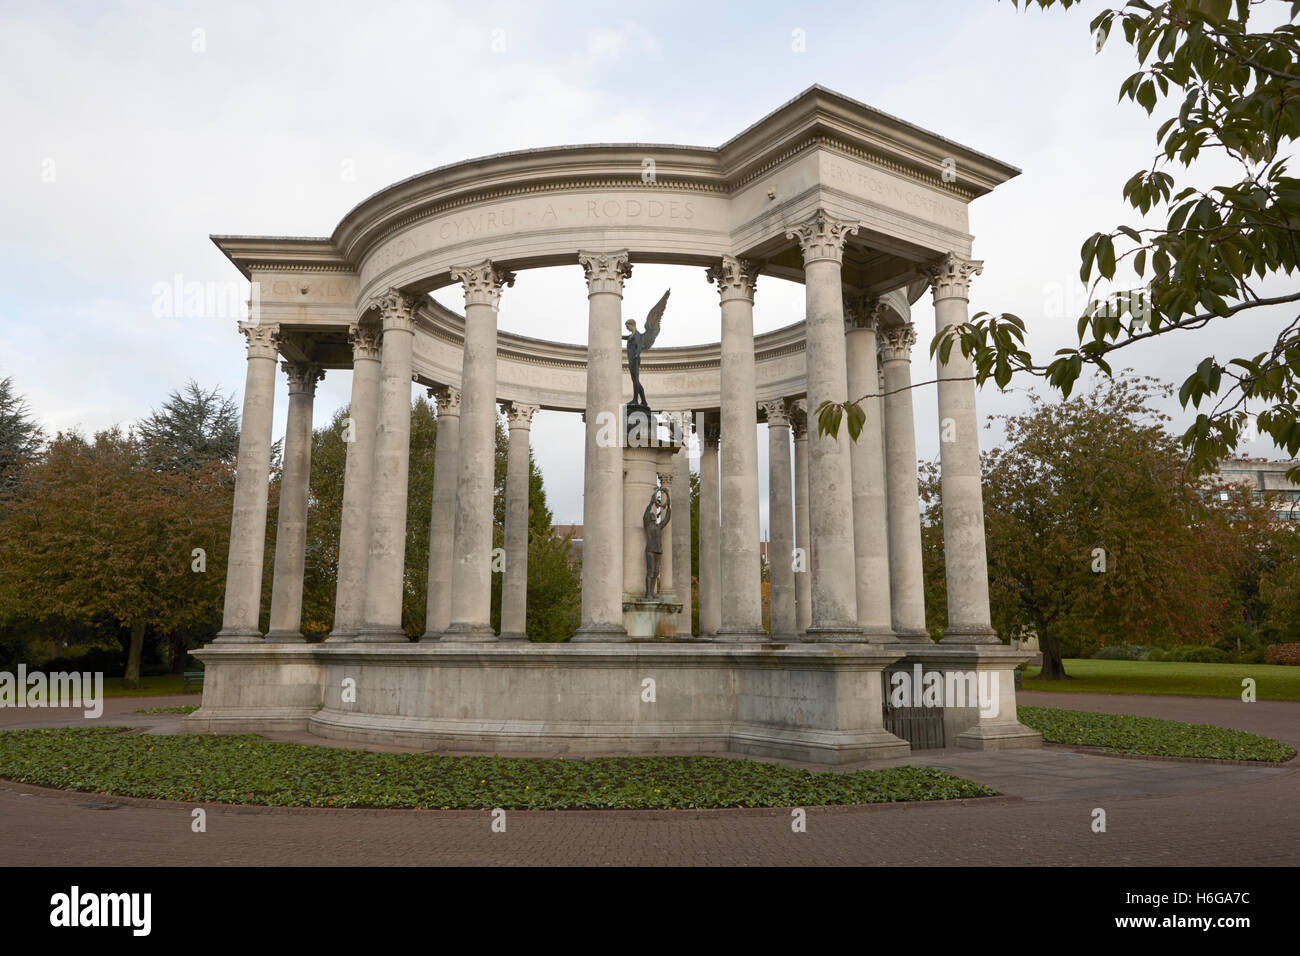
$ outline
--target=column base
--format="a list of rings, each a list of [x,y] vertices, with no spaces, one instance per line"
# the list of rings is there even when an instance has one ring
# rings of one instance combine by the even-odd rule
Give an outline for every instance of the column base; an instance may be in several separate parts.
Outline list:
[[[498,641],[498,637],[489,624],[451,623],[440,639],[440,643],[493,643]]]
[[[866,642],[874,644],[895,644],[900,643],[900,639],[890,628],[877,625],[865,625],[863,628]]]
[[[593,624],[581,626],[570,639],[570,643],[601,642],[616,642],[623,643],[633,641],[628,635],[625,627],[617,624]]]
[[[948,627],[945,631],[940,643],[947,644],[1002,644],[995,630],[985,625],[957,625]]]
[[[933,644],[935,643],[927,630],[921,629],[896,628],[892,630],[896,637],[898,642],[906,644]]]
[[[867,631],[855,625],[844,625],[830,624],[810,626],[804,634],[803,640],[810,643],[869,643]]]
[[[769,634],[759,626],[724,626],[719,628],[714,638],[715,642],[742,643],[769,643],[771,639]]]
[[[212,643],[219,644],[238,644],[259,643],[263,642],[263,635],[258,630],[224,629],[214,637]]]
[[[272,630],[266,635],[264,640],[269,643],[307,643],[305,638],[300,632],[294,631],[278,631]]]
[[[957,735],[954,741],[958,747],[985,751],[1011,749],[1036,748],[1042,746],[1042,738],[1040,733],[1017,722],[996,724],[977,724]]]
[[[502,632],[497,639],[501,642],[528,642],[529,639],[526,633],[508,633]]]
[[[379,625],[365,625],[357,629],[352,639],[354,643],[376,643],[399,644],[410,643],[407,635],[398,627]]]
[[[441,640],[442,635],[442,631],[426,631],[419,639],[418,643],[423,644],[435,643]]]
[[[348,628],[332,631],[323,643],[349,643],[355,641],[355,630]]]

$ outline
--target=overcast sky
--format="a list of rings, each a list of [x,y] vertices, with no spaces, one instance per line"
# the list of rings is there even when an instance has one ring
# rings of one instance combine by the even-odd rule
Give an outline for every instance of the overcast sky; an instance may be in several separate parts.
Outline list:
[[[1006,0],[918,0],[863,3],[444,4],[432,3],[25,3],[8,0],[0,7],[0,224],[0,378],[10,375],[48,431],[136,422],[188,379],[242,396],[245,350],[232,316],[158,317],[154,306],[160,282],[228,282],[240,276],[207,238],[212,233],[327,236],[346,211],[376,190],[428,168],[506,150],[619,140],[716,146],[816,82],[1019,167],[1025,173],[970,206],[975,255],[986,264],[972,289],[972,310],[1013,311],[1030,322],[1030,348],[1040,357],[1073,342],[1073,321],[1086,296],[1077,276],[1079,244],[1092,232],[1135,220],[1119,194],[1123,182],[1151,159],[1157,122],[1115,95],[1134,62],[1118,36],[1097,56],[1087,26],[1099,3],[1068,12],[1017,12]],[[581,343],[586,327],[585,284],[575,266],[524,272],[502,299],[501,328],[540,337]],[[639,266],[627,286],[625,314],[641,318],[667,285],[674,293],[660,342],[672,346],[719,338],[717,296],[699,268]],[[1178,383],[1205,354],[1254,354],[1273,341],[1282,315],[1259,313],[1129,351],[1123,364]],[[575,415],[539,413],[532,440],[558,522],[581,521],[581,424]],[[802,319],[802,286],[762,277],[754,309],[758,332]],[[919,456],[934,457],[938,447],[934,388],[915,395]],[[323,423],[350,395],[350,374],[331,371],[317,393],[316,422]],[[933,332],[933,309],[927,294],[913,310],[922,344],[914,355],[913,380],[932,379],[925,346]],[[988,388],[980,396],[981,414],[1023,410],[1024,393]],[[287,399],[281,375],[275,432],[282,435]],[[1275,457],[1273,447],[1259,442],[1242,450]],[[766,433],[760,432],[761,470],[766,468]],[[1171,404],[1177,426],[1191,418]],[[455,291],[438,298],[459,309]]]

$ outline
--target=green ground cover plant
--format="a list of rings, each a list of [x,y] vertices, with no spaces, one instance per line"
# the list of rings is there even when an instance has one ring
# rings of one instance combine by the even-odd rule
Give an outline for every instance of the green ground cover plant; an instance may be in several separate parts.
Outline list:
[[[699,757],[640,757],[565,759],[378,753],[271,741],[246,735],[151,735],[123,733],[124,728],[100,727],[0,731],[0,777],[45,787],[155,799],[273,806],[453,809],[649,809],[817,806],[994,796],[992,789],[935,769],[907,767],[853,772],[816,771],[742,759]]]

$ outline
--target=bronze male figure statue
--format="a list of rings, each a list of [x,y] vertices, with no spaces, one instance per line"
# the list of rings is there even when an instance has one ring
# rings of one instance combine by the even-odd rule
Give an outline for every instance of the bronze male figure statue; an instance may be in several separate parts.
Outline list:
[[[651,348],[659,333],[662,316],[671,290],[668,290],[651,310],[645,321],[645,330],[638,332],[634,319],[628,319],[625,324],[630,333],[623,337],[627,344],[627,361],[633,384],[633,395],[630,405],[648,409],[648,403],[639,376],[639,364],[642,353]]]
[[[643,524],[646,542],[645,547],[645,560],[646,570],[645,593],[646,598],[653,598],[657,596],[657,581],[660,571],[663,547],[663,529],[669,522],[671,515],[669,491],[665,488],[655,488],[643,516]]]

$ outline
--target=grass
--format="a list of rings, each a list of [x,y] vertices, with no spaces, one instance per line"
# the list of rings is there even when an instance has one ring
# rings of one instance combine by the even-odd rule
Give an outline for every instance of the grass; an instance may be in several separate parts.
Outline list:
[[[1243,691],[1242,680],[1249,677],[1255,680],[1257,699],[1300,701],[1300,666],[1249,664],[1218,664],[1179,662],[1066,659],[1064,663],[1066,674],[1076,679],[1061,681],[1040,681],[1035,679],[1039,668],[1025,668],[1023,688],[1027,690],[1055,692],[1086,692],[1124,694],[1158,694],[1239,698]]]
[[[0,778],[60,789],[158,799],[267,806],[456,809],[650,809],[819,806],[994,796],[996,791],[938,770],[906,767],[847,773],[807,770],[749,760],[699,757],[644,757],[579,759],[519,758],[379,753],[268,741],[255,736],[123,734],[121,727],[12,730],[0,732]]]
[[[183,675],[142,676],[139,688],[126,688],[124,678],[104,678],[104,697],[109,698],[140,696],[159,696],[185,693]],[[187,692],[196,695],[201,694],[201,685]]]
[[[156,707],[136,710],[135,713],[142,714],[189,714],[194,712],[199,709],[197,705],[181,705],[183,706],[165,707]]]
[[[1117,753],[1276,762],[1295,757],[1295,750],[1283,742],[1242,731],[1201,724],[1191,724],[1155,718],[1097,713],[1031,706],[1017,706],[1017,716],[1022,723],[1042,733],[1045,742],[1098,747]]]

